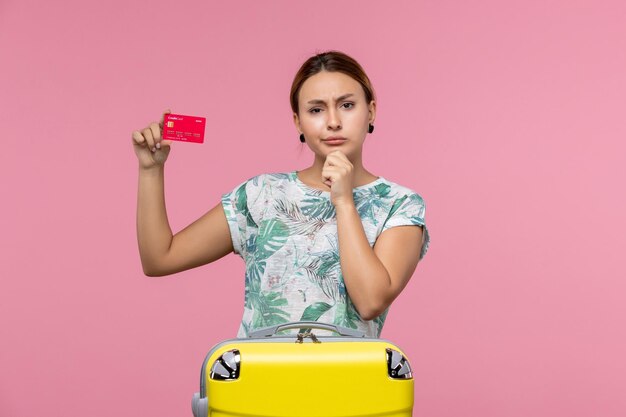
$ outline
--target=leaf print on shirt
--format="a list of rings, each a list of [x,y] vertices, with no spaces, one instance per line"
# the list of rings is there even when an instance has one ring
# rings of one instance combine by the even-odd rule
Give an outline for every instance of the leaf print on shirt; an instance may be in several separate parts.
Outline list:
[[[288,300],[282,297],[279,292],[261,292],[261,280],[264,275],[268,258],[285,245],[287,238],[287,228],[283,223],[275,219],[262,222],[258,235],[250,236],[248,245],[255,249],[250,258],[246,260],[246,267],[245,304],[247,308],[253,309],[252,328],[265,327],[288,322],[289,314],[282,308],[288,304]]]
[[[271,219],[262,222],[258,235],[254,234],[248,239],[247,246],[251,249],[251,255],[246,261],[246,268],[245,303],[246,307],[255,306],[263,306],[265,302],[263,300],[264,295],[261,292],[261,280],[264,275],[267,261],[267,259],[277,251],[282,248],[287,240],[288,234],[287,227],[279,220]],[[286,299],[281,298],[281,303],[287,303]]]
[[[286,189],[287,185],[291,180],[290,174],[280,173],[271,173],[267,174],[267,178],[266,183],[268,187],[268,191],[266,194],[270,200],[274,199],[273,195],[280,195],[285,194]],[[269,200],[265,203],[268,208],[269,206]]]
[[[310,217],[322,219],[327,219],[334,218],[336,214],[335,208],[330,199],[324,197],[320,195],[315,195],[302,200],[301,210],[303,214]]]
[[[378,195],[380,199],[384,199],[388,197],[391,191],[391,186],[387,184],[381,183],[383,184],[379,184],[374,187],[374,193]]]
[[[412,215],[409,217],[412,219],[417,219],[418,223],[422,224],[425,213],[425,206],[424,201],[420,195],[416,194],[412,194],[408,197],[410,202],[412,202],[411,207],[415,208],[411,212]],[[419,209],[415,210],[416,207],[419,207]]]
[[[392,217],[395,212],[397,211],[400,206],[404,201],[407,197],[406,195],[400,198],[395,200],[391,209],[387,217],[388,218]]]
[[[337,241],[337,237],[333,235],[326,235],[330,248],[321,252],[310,253],[309,263],[302,267],[307,273],[308,278],[319,287],[327,297],[336,301],[340,299],[339,281],[339,277],[341,270]]]
[[[247,205],[247,200],[246,185],[245,183],[237,189],[235,196],[235,204],[236,210],[245,215],[246,219],[247,226],[258,227],[251,215]]]
[[[325,235],[328,242],[329,248],[321,252],[317,252],[311,253],[311,257],[317,257],[323,262],[320,266],[319,273],[325,275],[329,273],[333,270],[340,269],[340,262],[338,246],[338,237],[335,235]]]
[[[286,180],[290,181],[291,179],[291,175],[287,173],[269,173],[268,176],[276,180]]]
[[[324,302],[316,302],[316,303],[309,305],[304,311],[299,321],[316,321],[327,311],[333,306],[329,304]]]
[[[303,267],[309,280],[321,289],[324,294],[329,298],[333,300],[339,299],[339,288],[336,268],[328,270],[324,268],[328,267],[321,258],[315,258],[315,259]]]
[[[375,223],[376,221],[376,209],[383,209],[389,206],[388,205],[386,197],[390,194],[391,187],[386,184],[379,184],[371,189],[367,189],[358,194],[358,198],[355,199],[355,203],[357,211],[362,220],[368,219]]]
[[[271,219],[262,221],[256,241],[257,249],[254,256],[255,260],[260,260],[268,258],[284,246],[288,238],[289,234],[288,228],[281,220],[275,219]]]
[[[308,306],[304,311],[299,321],[318,321],[319,318],[333,306],[329,304],[324,302],[318,302]],[[302,333],[306,332],[311,331],[311,328],[302,328],[298,331]]]
[[[353,306],[351,301],[347,300],[346,302],[341,302],[336,304],[336,310],[334,319],[333,324],[349,328],[356,329],[358,328],[357,323],[362,321],[356,310]]]
[[[325,219],[309,218],[302,213],[297,205],[279,198],[275,203],[274,207],[277,212],[277,217],[283,220],[285,224],[289,224],[289,230],[291,234],[302,235],[314,235],[328,223]]]
[[[244,297],[245,303],[245,307],[250,309],[254,305],[258,304],[259,300],[253,300],[254,296],[258,298],[261,290],[261,277],[263,276],[266,266],[266,262],[265,260],[246,262],[245,283]]]
[[[289,302],[284,298],[282,298],[278,292],[254,294],[253,293],[252,302],[254,309],[252,321],[252,327],[256,328],[272,326],[288,322],[289,320],[289,313],[285,311],[282,307],[286,306]]]

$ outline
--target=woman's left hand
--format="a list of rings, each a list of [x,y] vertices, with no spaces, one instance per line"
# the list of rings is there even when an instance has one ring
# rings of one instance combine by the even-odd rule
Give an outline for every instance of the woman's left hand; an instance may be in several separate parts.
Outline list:
[[[353,165],[342,151],[337,150],[327,155],[322,171],[322,180],[326,185],[330,187],[331,197],[331,202],[335,207],[339,204],[354,204],[353,195]]]

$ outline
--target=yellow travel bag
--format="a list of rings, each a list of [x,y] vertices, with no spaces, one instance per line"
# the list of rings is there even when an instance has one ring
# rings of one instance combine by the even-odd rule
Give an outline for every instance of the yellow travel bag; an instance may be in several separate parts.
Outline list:
[[[229,339],[216,345],[207,354],[201,369],[200,392],[194,394],[192,406],[194,417],[241,417],[245,416],[298,417],[345,417],[350,416],[405,417],[413,415],[413,377],[409,363],[402,351],[392,343],[383,339],[367,338],[359,331],[313,321],[309,322],[294,322],[253,331],[248,338]],[[301,329],[297,335],[277,335],[277,333],[296,328]],[[316,335],[314,329],[329,330],[340,335]]]

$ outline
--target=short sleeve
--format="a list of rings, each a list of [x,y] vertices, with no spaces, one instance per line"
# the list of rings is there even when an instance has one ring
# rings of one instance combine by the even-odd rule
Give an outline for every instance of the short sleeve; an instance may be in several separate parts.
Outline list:
[[[246,237],[248,220],[250,216],[247,201],[247,195],[246,188],[248,180],[237,186],[230,192],[222,195],[221,201],[228,224],[232,241],[234,252],[244,258]]]
[[[396,199],[393,205],[382,229],[381,233],[389,228],[397,226],[414,225],[422,226],[423,232],[422,245],[419,259],[421,260],[428,250],[430,239],[429,233],[425,223],[425,203],[421,196],[416,193],[404,195]]]

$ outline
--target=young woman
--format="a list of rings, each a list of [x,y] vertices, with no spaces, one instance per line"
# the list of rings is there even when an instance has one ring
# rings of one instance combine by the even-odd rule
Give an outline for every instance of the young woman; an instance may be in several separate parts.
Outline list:
[[[362,164],[362,149],[367,134],[373,132],[376,109],[374,92],[369,79],[359,64],[352,58],[338,51],[328,51],[311,57],[303,64],[293,80],[290,99],[296,130],[315,155],[313,165],[300,171],[263,174],[250,178],[222,196],[221,202],[173,237],[167,218],[164,197],[164,165],[170,151],[170,141],[161,140],[162,120],[132,134],[134,149],[139,161],[139,179],[137,221],[139,250],[144,273],[149,276],[163,276],[210,263],[232,252],[242,257],[246,264],[244,313],[237,337],[246,337],[250,330],[292,321],[313,320],[362,330],[370,337],[379,337],[390,305],[405,287],[428,248],[429,238],[424,221],[425,204],[422,198],[412,190],[370,173]]]

